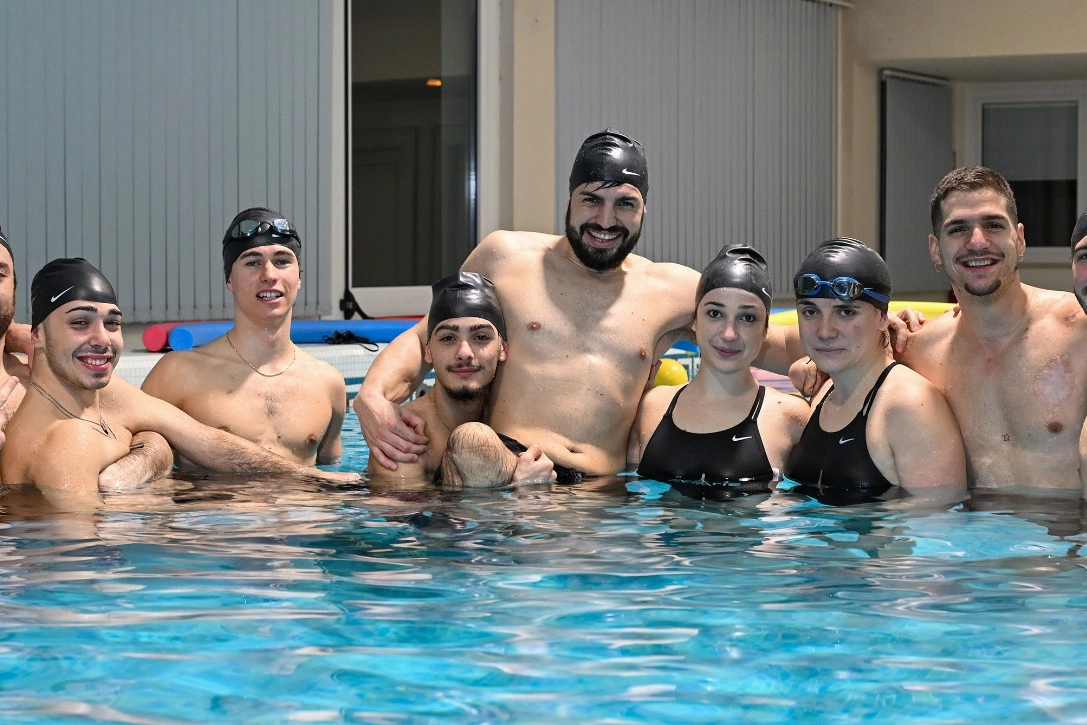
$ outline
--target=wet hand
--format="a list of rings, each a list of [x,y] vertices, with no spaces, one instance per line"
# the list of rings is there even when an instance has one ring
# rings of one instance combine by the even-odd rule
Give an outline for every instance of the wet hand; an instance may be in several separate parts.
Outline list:
[[[518,461],[514,471],[512,483],[520,483],[554,482],[557,478],[553,462],[545,455],[540,447],[536,445],[532,445],[523,453],[518,456]]]
[[[910,334],[920,329],[926,320],[925,316],[920,312],[911,308],[906,308],[894,314],[888,314],[888,332],[890,336],[893,351],[897,354],[904,352],[908,343]]]
[[[379,396],[366,398],[361,394],[352,402],[359,419],[361,428],[370,450],[371,459],[378,465],[390,471],[397,470],[397,462],[416,463],[420,455],[426,452],[429,440],[425,433],[423,419],[400,406]]]
[[[829,377],[826,373],[820,371],[810,357],[794,362],[789,369],[789,378],[796,389],[805,397],[810,399],[819,390]]]

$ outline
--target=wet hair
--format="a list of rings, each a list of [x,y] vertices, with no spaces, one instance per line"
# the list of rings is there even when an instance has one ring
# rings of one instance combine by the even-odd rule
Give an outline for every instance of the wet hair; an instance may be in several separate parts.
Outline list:
[[[31,284],[32,327],[36,327],[54,311],[62,305],[75,301],[99,302],[117,305],[116,294],[112,285],[103,273],[83,258],[60,258],[47,263],[34,277]]]
[[[994,190],[1004,198],[1007,212],[1013,225],[1018,224],[1017,208],[1013,190],[1005,178],[997,172],[989,168],[980,166],[958,168],[949,173],[936,185],[930,200],[930,215],[933,234],[938,237],[943,221],[942,202],[954,191],[967,192],[988,189]]]
[[[884,259],[876,252],[861,241],[850,238],[834,238],[821,244],[806,257],[794,276],[794,285],[802,275],[813,274],[828,282],[840,277],[850,277],[860,282],[863,286],[889,298],[892,292],[892,284],[889,269]],[[866,295],[862,295],[856,299],[868,303],[886,313],[889,304]],[[823,285],[816,293],[802,298],[835,298],[829,285]]]
[[[240,212],[230,221],[222,241],[222,249],[225,277],[229,280],[233,263],[246,251],[260,246],[281,245],[291,249],[300,265],[301,261],[301,241],[297,231],[283,215],[273,209],[262,207],[253,207]],[[258,230],[261,224],[267,224],[269,228],[256,234],[239,233],[235,231],[241,223],[247,221],[255,222]],[[285,224],[290,230],[286,233],[281,233],[277,230]]]
[[[428,316],[427,338],[428,341],[437,325],[445,320],[464,317],[477,317],[492,322],[501,338],[506,339],[506,328],[504,318],[494,285],[489,279],[476,273],[462,271],[439,280],[432,287],[432,302]]]
[[[766,260],[757,250],[745,245],[735,244],[726,246],[707,266],[703,271],[697,287],[696,306],[709,291],[722,288],[734,288],[751,292],[761,299],[768,313],[772,303],[773,295],[772,285]]]
[[[1087,209],[1085,209],[1078,219],[1071,236],[1071,246],[1074,249],[1078,242],[1082,240],[1087,234]]]
[[[629,183],[639,189],[644,204],[648,194],[648,174],[646,156],[640,142],[610,128],[592,135],[585,139],[575,157],[569,180],[569,188],[571,196],[577,187],[590,182],[600,182],[602,187],[607,188]]]

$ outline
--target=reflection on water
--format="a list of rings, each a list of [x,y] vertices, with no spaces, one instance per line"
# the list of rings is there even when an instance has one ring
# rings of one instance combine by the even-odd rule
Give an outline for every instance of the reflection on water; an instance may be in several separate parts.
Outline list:
[[[107,508],[93,514],[59,514],[45,510],[31,491],[6,495],[0,533],[0,721],[236,722],[450,720],[454,721],[779,722],[914,722],[1081,721],[1087,705],[1087,680],[1079,663],[1087,645],[1083,508],[1078,498],[976,496],[964,504],[942,507],[908,499],[837,509],[781,493],[722,502],[691,500],[658,483],[619,478],[571,487],[544,486],[512,491],[443,492],[424,484],[334,485],[308,481],[210,477],[161,482],[144,490],[106,496]]]

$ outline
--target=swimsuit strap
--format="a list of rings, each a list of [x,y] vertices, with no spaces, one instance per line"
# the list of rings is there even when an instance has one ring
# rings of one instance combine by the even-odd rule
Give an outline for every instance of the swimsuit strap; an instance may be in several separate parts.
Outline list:
[[[663,417],[671,418],[674,408],[676,405],[680,396],[680,395],[687,386],[685,385],[680,388],[674,396],[665,413]]]
[[[752,422],[756,422],[759,414],[761,410],[761,406],[765,396],[765,386],[760,385],[758,389],[756,397],[750,410],[747,418]]]
[[[897,361],[893,361],[883,371],[866,397],[862,406],[861,414],[866,418],[877,393],[892,368],[899,364]]]

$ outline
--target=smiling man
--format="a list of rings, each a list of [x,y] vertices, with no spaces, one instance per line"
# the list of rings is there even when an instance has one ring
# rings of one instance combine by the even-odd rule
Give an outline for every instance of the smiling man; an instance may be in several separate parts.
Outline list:
[[[565,234],[558,236],[529,232],[496,231],[481,241],[461,267],[492,279],[506,317],[510,355],[496,377],[491,394],[489,424],[515,448],[521,443],[537,443],[555,464],[561,483],[624,470],[629,435],[640,399],[657,359],[682,335],[690,335],[698,273],[683,265],[654,262],[632,253],[642,231],[648,191],[647,161],[641,143],[610,129],[587,138],[576,155],[570,176]],[[423,375],[426,320],[396,339],[374,362],[354,403],[374,460],[388,468],[413,460],[427,449],[420,418],[396,405],[414,391]],[[769,334],[777,357],[771,369],[786,369],[802,352],[793,327],[791,356],[786,354],[785,331],[773,325]]]
[[[987,488],[1078,488],[1078,440],[1087,409],[1087,320],[1072,294],[1030,287],[1021,282],[1018,269],[1025,252],[1024,227],[1018,220],[1014,194],[1003,176],[983,166],[953,170],[935,187],[930,206],[933,233],[928,237],[930,258],[949,278],[961,310],[929,321],[910,338],[900,359],[934,383],[949,401],[963,434],[971,486]]]
[[[85,259],[54,259],[36,274],[31,286],[33,359],[27,393],[11,421],[6,444],[0,451],[0,472],[6,484],[32,483],[52,502],[66,508],[84,508],[97,506],[100,472],[128,454],[135,432],[155,431],[189,459],[214,471],[259,471],[310,475],[336,480],[355,480],[357,475],[324,472],[293,463],[226,432],[202,425],[169,404],[143,393],[113,373],[123,349],[120,308],[113,287],[103,274]]]
[[[168,352],[147,376],[142,390],[178,407],[202,423],[234,433],[294,462],[328,464],[337,461],[341,452],[340,432],[346,409],[346,391],[343,377],[334,367],[303,352],[290,340],[292,309],[301,285],[301,242],[297,230],[278,212],[265,208],[247,208],[230,222],[223,240],[223,258],[227,289],[232,293],[235,307],[234,326],[226,335],[194,350]]]

